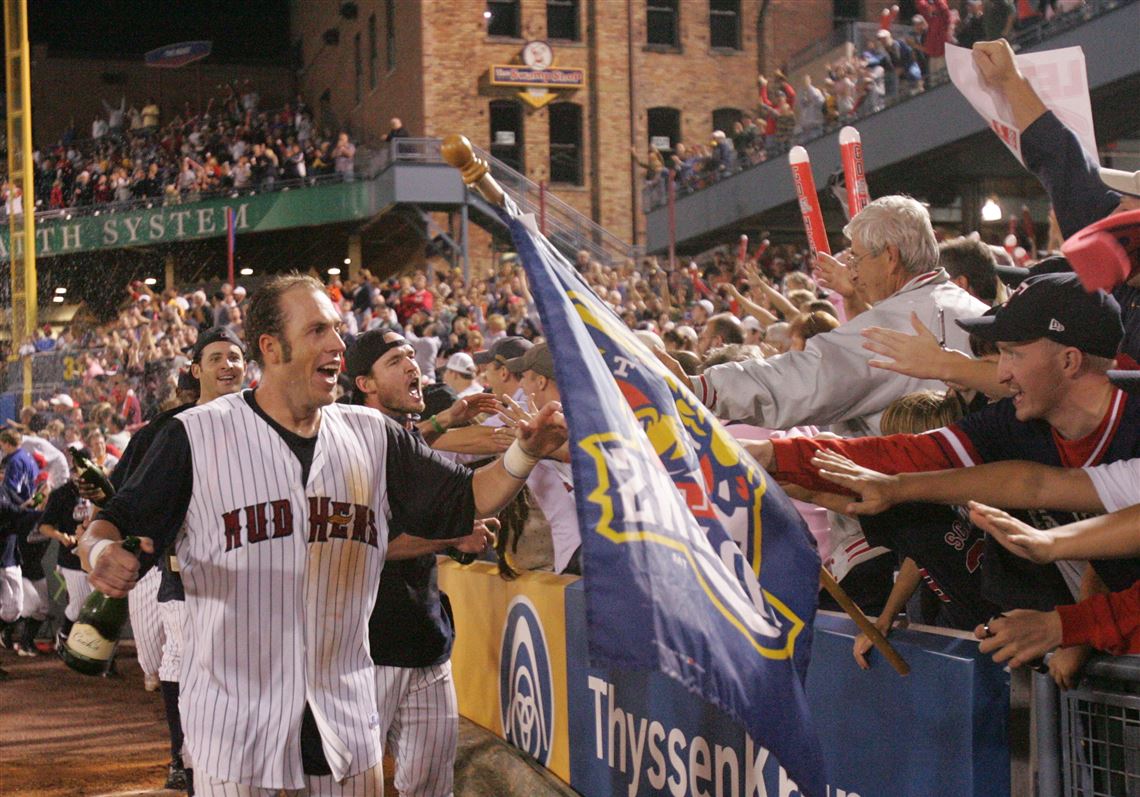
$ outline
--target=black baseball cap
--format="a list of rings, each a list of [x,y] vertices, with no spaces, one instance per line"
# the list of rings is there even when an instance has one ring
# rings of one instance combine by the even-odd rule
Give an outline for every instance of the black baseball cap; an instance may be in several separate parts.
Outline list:
[[[407,341],[400,331],[387,328],[379,328],[368,331],[357,337],[346,353],[345,362],[347,375],[354,381],[356,377],[368,374],[373,364],[389,350],[400,346],[407,345]],[[389,341],[384,341],[387,335],[397,336]]]
[[[555,380],[555,373],[552,355],[546,343],[533,345],[523,356],[506,361],[505,365],[512,374],[520,374],[531,369],[540,375]]]
[[[244,347],[241,341],[235,333],[226,326],[215,326],[199,334],[197,341],[191,350],[191,362],[196,363],[200,361],[205,348],[213,343],[226,342],[236,346],[241,350],[244,357]]]
[[[472,356],[476,365],[484,365],[494,362],[500,365],[505,365],[506,361],[523,356],[534,344],[522,337],[516,336],[502,338],[494,342],[488,349],[477,352]]]
[[[1072,346],[1088,354],[1112,359],[1116,356],[1123,334],[1119,305],[1113,297],[1103,291],[1086,292],[1076,274],[1070,273],[1039,274],[1026,278],[1005,304],[978,318],[955,320],[961,328],[982,339],[992,342],[1018,343],[1047,338],[1066,346]]]

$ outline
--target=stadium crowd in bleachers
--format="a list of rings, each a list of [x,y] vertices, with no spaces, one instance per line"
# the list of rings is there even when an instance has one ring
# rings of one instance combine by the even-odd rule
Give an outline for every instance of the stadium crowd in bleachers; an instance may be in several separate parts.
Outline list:
[[[723,178],[787,152],[792,145],[804,143],[946,81],[945,48],[948,43],[970,48],[976,42],[1006,38],[1016,44],[1020,31],[1064,22],[1063,16],[1080,11],[1086,0],[1038,3],[1009,0],[919,0],[917,13],[909,20],[898,19],[898,5],[884,10],[877,29],[855,34],[858,40],[851,43],[852,53],[831,60],[814,80],[810,71],[798,75],[794,84],[783,71],[757,77],[757,105],[723,130],[712,130],[707,138],[677,142],[670,152],[651,148],[643,161],[637,152],[633,155],[644,172],[646,207],[657,207],[666,201],[666,181],[671,173],[679,195],[701,189]]]
[[[139,200],[169,205],[237,192],[266,191],[285,185],[309,184],[328,177],[352,178],[355,147],[346,134],[319,130],[310,109],[301,98],[275,111],[260,108],[260,95],[247,80],[246,85],[230,84],[199,113],[188,105],[172,115],[149,98],[137,105],[122,97],[116,106],[104,101],[105,113],[94,116],[88,139],[72,125],[55,144],[38,142],[33,154],[35,165],[35,205],[37,212],[52,211],[63,213],[77,209],[122,206]],[[3,215],[22,212],[18,190],[5,181],[3,188]]]

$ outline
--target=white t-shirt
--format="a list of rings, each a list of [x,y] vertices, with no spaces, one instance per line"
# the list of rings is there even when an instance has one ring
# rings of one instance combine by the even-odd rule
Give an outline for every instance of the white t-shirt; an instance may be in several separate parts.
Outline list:
[[[1127,459],[1099,466],[1082,468],[1089,477],[1098,496],[1108,512],[1116,512],[1140,502],[1140,459]]]

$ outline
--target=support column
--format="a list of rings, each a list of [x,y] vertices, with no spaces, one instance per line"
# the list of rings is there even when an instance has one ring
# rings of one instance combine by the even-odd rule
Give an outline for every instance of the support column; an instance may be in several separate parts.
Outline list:
[[[363,266],[362,249],[362,242],[360,233],[351,233],[348,238],[346,256],[349,260],[347,271],[347,277],[355,281],[358,280],[360,270]]]
[[[167,290],[176,288],[175,268],[176,262],[173,252],[169,252],[165,255],[164,266],[164,285]]]

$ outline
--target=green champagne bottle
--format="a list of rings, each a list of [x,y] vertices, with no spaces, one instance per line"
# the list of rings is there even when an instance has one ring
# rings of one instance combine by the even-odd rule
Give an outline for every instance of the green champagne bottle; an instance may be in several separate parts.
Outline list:
[[[72,457],[81,480],[90,486],[102,490],[104,497],[102,504],[113,495],[115,491],[106,475],[101,468],[77,450],[72,450]]]
[[[62,654],[63,661],[72,669],[84,675],[97,676],[104,672],[113,656],[122,628],[129,616],[128,599],[109,597],[97,590],[92,592],[85,602],[71,630]],[[123,549],[136,555],[140,548],[139,537],[128,536],[122,543]]]
[[[457,562],[461,565],[468,565],[474,562],[478,557],[476,554],[462,551],[455,547],[449,547],[445,549],[446,555]]]

